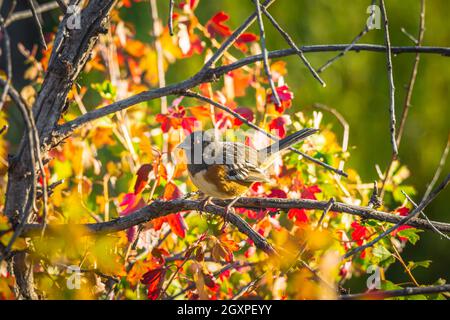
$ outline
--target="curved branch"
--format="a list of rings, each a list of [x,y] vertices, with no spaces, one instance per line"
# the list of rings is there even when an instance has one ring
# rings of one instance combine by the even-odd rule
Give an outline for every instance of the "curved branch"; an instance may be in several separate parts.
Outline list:
[[[445,285],[430,286],[420,287],[409,287],[401,289],[394,290],[380,291],[366,292],[368,293],[352,294],[344,295],[340,296],[341,301],[342,300],[371,299],[382,299],[396,297],[416,295],[431,294],[435,294],[447,292],[450,292],[450,284]]]
[[[57,144],[72,134],[74,130],[82,127],[92,121],[128,108],[137,104],[170,95],[175,95],[181,92],[192,88],[204,82],[210,82],[229,72],[247,65],[263,60],[262,54],[247,57],[227,65],[209,69],[204,72],[200,72],[191,78],[187,80],[161,88],[145,91],[125,99],[118,101],[106,106],[90,111],[83,115],[58,127],[53,133],[52,139],[46,143],[52,145]],[[445,56],[450,56],[450,48],[446,47],[424,47],[407,46],[403,47],[391,47],[392,54],[411,53],[418,53],[439,54]],[[331,45],[321,45],[303,46],[299,49],[305,53],[315,53],[341,51],[346,49],[349,45],[347,44],[335,44]],[[386,47],[381,45],[362,44],[351,47],[350,51],[359,51],[386,52]],[[278,50],[269,52],[269,58],[280,58],[292,55],[296,55],[299,52],[291,48],[289,49]]]
[[[208,205],[202,208],[202,201],[198,200],[180,199],[166,201],[156,200],[149,205],[130,214],[107,222],[95,223],[80,225],[85,227],[85,234],[104,234],[117,232],[152,220],[157,218],[182,211],[196,210],[206,212],[223,217],[224,213],[223,207],[227,205],[229,201],[221,200],[215,200],[215,205]],[[303,199],[256,198],[240,198],[233,207],[256,209],[274,208],[286,210],[296,208],[315,210],[325,210],[329,205],[329,201],[323,201]],[[346,204],[340,202],[336,202],[330,207],[330,211],[350,214],[359,216],[366,219],[372,219],[385,222],[394,223],[401,221],[403,217],[381,211],[377,211],[372,208]],[[235,226],[242,232],[251,238],[259,248],[265,251],[268,247],[267,241],[251,228],[243,219],[236,215],[230,215],[229,220]],[[408,221],[408,225],[417,228],[427,230],[433,230],[432,226],[425,219],[413,218]],[[42,226],[38,224],[27,224],[24,229],[22,235],[30,237],[39,236]],[[51,235],[62,231],[70,225],[64,224],[53,224],[48,226],[46,235]],[[450,223],[445,223],[432,221],[432,223],[439,231],[450,234]]]
[[[227,221],[232,224],[242,233],[246,235],[255,243],[256,247],[269,254],[276,254],[276,252],[263,236],[251,228],[249,224],[239,216],[229,212],[226,214],[225,209],[216,205],[207,205],[203,208],[203,202],[196,200],[177,199],[175,200],[165,201],[157,200],[145,207],[136,211],[130,215],[106,222],[80,225],[48,225],[46,231],[46,235],[59,234],[69,227],[74,226],[84,230],[84,235],[97,234],[105,234],[112,233],[127,229],[133,226],[148,222],[157,218],[182,211],[191,211],[189,210],[203,211],[223,218],[226,216]],[[21,235],[32,236],[40,235],[41,225],[33,224],[29,224],[25,226],[25,230]]]

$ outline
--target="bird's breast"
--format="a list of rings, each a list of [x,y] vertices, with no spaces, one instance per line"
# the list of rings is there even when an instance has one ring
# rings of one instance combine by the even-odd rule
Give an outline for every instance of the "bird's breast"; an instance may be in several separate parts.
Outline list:
[[[240,196],[247,192],[252,183],[252,182],[230,180],[227,176],[227,168],[223,165],[210,165],[203,170],[193,173],[189,171],[190,178],[196,187],[201,191],[207,195],[216,198],[226,199],[233,198]]]

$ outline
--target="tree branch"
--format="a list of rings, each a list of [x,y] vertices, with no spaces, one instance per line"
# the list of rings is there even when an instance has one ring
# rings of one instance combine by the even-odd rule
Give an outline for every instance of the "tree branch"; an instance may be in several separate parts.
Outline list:
[[[85,226],[85,235],[94,234],[105,234],[117,232],[152,220],[173,213],[192,210],[208,212],[215,215],[222,217],[224,213],[224,208],[229,202],[224,200],[214,200],[215,205],[208,205],[201,209],[202,201],[198,200],[180,199],[166,201],[160,200],[156,200],[149,205],[130,214],[107,222],[95,223],[74,226]],[[241,208],[258,209],[274,208],[285,210],[295,208],[313,210],[325,210],[329,205],[329,201],[322,201],[303,199],[254,198],[240,198],[233,207]],[[385,222],[393,223],[397,223],[401,221],[403,217],[389,213],[374,210],[370,208],[346,204],[339,202],[334,202],[329,210],[335,212],[345,213],[359,216],[365,219],[372,219]],[[242,229],[241,232],[253,237],[254,230],[248,230],[248,224],[238,216],[234,215],[230,217],[230,222],[234,225]],[[41,225],[37,224],[27,224],[24,229],[23,236],[32,237],[40,235]],[[408,225],[417,228],[427,230],[432,230],[432,228],[426,220],[416,218],[412,218],[408,221]],[[49,224],[46,235],[50,235],[61,232],[72,225],[64,224]],[[450,223],[432,222],[439,231],[450,234]],[[262,237],[258,234],[255,238],[259,244],[263,244],[263,247],[267,246],[263,240],[259,241]]]
[[[397,297],[406,296],[430,294],[435,294],[447,292],[450,292],[450,283],[445,285],[430,286],[420,287],[409,287],[401,289],[396,290],[378,291],[369,292],[365,293],[353,294],[344,295],[340,296],[340,300],[344,300],[381,299]]]
[[[450,173],[444,180],[426,199],[422,200],[418,206],[407,215],[409,216],[404,217],[392,227],[383,232],[377,237],[371,241],[354,249],[349,251],[344,255],[344,259],[351,257],[355,254],[360,252],[367,248],[372,246],[391,233],[417,216],[427,206],[433,201],[442,190],[446,188],[446,187],[450,182]]]
[[[53,133],[47,147],[57,144],[72,134],[74,130],[82,127],[88,123],[100,118],[117,112],[143,102],[163,97],[169,95],[176,95],[185,90],[190,89],[204,82],[210,82],[231,71],[262,60],[263,56],[260,54],[241,59],[233,63],[223,66],[211,69],[202,73],[198,73],[191,78],[187,80],[161,88],[145,91],[122,100],[117,101],[109,105],[90,111],[83,115],[56,128]],[[446,47],[409,47],[391,47],[391,52],[395,54],[408,53],[419,53],[438,54],[446,56],[450,56],[450,48]],[[339,51],[343,50],[350,45],[347,44],[338,44],[334,45],[316,45],[299,47],[305,53]],[[357,51],[386,52],[386,47],[381,45],[362,44],[351,47],[350,51]],[[296,50],[291,48],[269,52],[269,58],[280,58],[292,55],[297,54]]]
[[[396,139],[396,126],[395,103],[395,88],[393,74],[392,60],[391,41],[390,43],[389,25],[385,5],[384,0],[380,0],[381,11],[383,20],[384,20],[385,36],[386,51],[387,67],[390,95],[389,114],[390,112],[390,131],[393,157],[397,159],[398,153],[398,149]]]
[[[33,17],[33,14],[31,10],[22,10],[24,11],[19,11],[15,13],[11,14],[11,16],[5,21],[5,25],[8,26],[15,22],[25,19]],[[60,6],[59,5],[57,1],[53,1],[41,5],[35,8],[36,13],[38,14],[53,10],[58,8]]]

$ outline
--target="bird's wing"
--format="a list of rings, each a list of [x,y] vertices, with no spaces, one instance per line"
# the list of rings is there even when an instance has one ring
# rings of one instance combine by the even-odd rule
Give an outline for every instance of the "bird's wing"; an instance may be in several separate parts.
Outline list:
[[[268,179],[264,171],[259,167],[258,160],[258,155],[256,150],[241,143],[231,142],[221,142],[222,150],[221,158],[228,169],[228,178],[231,180],[251,182],[267,182]]]

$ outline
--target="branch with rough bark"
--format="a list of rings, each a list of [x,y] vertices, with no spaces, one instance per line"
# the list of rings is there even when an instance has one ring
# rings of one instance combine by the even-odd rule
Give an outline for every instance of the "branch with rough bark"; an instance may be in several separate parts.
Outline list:
[[[229,202],[224,200],[214,200],[214,205],[208,205],[202,208],[202,201],[198,200],[179,199],[165,201],[161,200],[156,200],[149,205],[132,213],[127,216],[118,218],[107,222],[79,225],[77,226],[84,226],[86,234],[104,234],[111,233],[127,229],[133,226],[138,225],[169,214],[185,211],[193,210],[206,212],[223,217],[224,213],[224,208]],[[330,206],[329,201],[323,201],[303,199],[256,198],[241,198],[233,206],[238,208],[259,209],[274,208],[282,210],[288,210],[293,208],[313,210],[325,210],[354,215],[366,219],[372,219],[396,224],[402,221],[403,217],[389,213],[375,210],[368,207],[364,207],[337,202],[335,202]],[[230,223],[234,225],[248,236],[257,239],[254,244],[263,243],[262,250],[266,247],[260,235],[256,236],[249,228],[248,224],[241,218],[235,214],[230,217]],[[434,230],[427,220],[417,218],[413,218],[408,221],[408,225],[417,228],[427,230]],[[23,236],[39,236],[42,226],[37,224],[27,224],[24,229]],[[446,223],[431,221],[434,227],[441,232],[450,234],[450,223]],[[53,224],[48,226],[47,235],[60,232],[71,225]]]
[[[183,91],[188,90],[206,82],[211,82],[229,72],[254,63],[263,60],[263,55],[259,54],[243,58],[230,64],[218,67],[207,69],[203,72],[199,72],[187,80],[164,87],[142,92],[122,100],[117,101],[111,104],[88,112],[71,121],[57,127],[47,141],[49,147],[59,143],[70,135],[76,130],[93,121],[144,102],[170,95],[178,95]],[[436,54],[446,56],[450,56],[450,48],[446,47],[391,47],[392,54],[411,53],[421,53]],[[342,51],[350,46],[347,44],[337,44],[335,45],[321,45],[303,46],[298,49],[305,53],[318,53]],[[357,52],[364,51],[377,52],[381,53],[386,51],[386,47],[381,45],[361,44],[352,46],[349,50]],[[276,59],[298,54],[298,50],[292,49],[287,49],[272,51],[268,54],[269,58]]]
[[[382,299],[407,296],[418,295],[429,295],[442,293],[446,293],[450,292],[450,284],[444,285],[429,286],[417,287],[410,287],[399,289],[393,290],[379,291],[375,291],[364,293],[343,295],[338,298],[344,300],[359,300]]]
[[[263,60],[269,77],[268,59],[275,59],[298,54],[319,82],[319,77],[306,60],[304,53],[340,51],[344,53],[351,51],[369,51],[385,53],[388,58],[388,71],[392,54],[411,53],[438,54],[450,57],[450,47],[422,47],[420,41],[417,46],[405,47],[395,47],[390,44],[386,15],[383,11],[386,24],[386,46],[365,44],[355,44],[359,38],[348,44],[305,46],[297,46],[266,9],[276,0],[266,0],[261,4],[255,0],[257,10],[246,19],[222,44],[212,55],[199,72],[189,79],[167,86],[161,83],[161,88],[146,91],[98,109],[93,110],[65,124],[58,125],[70,90],[87,62],[100,34],[108,31],[109,12],[115,4],[115,0],[94,0],[88,2],[81,11],[82,28],[78,30],[70,30],[67,26],[68,16],[65,14],[59,25],[45,78],[32,109],[25,110],[16,91],[9,83],[11,76],[9,71],[7,81],[1,80],[0,84],[5,87],[4,95],[9,94],[22,111],[27,128],[27,133],[23,138],[17,155],[11,159],[9,166],[8,189],[6,197],[5,212],[15,228],[13,237],[41,235],[46,225],[23,223],[32,211],[36,197],[36,181],[38,168],[44,175],[42,161],[48,151],[88,123],[100,118],[126,109],[139,103],[172,95],[188,95],[221,108],[220,104],[189,91],[202,83],[211,82],[231,71]],[[252,239],[258,248],[269,254],[277,254],[271,244],[237,214],[225,214],[224,206],[227,202],[217,200],[216,204],[203,207],[200,201],[181,199],[167,201],[157,200],[127,216],[106,222],[82,225],[88,234],[98,234],[115,232],[129,228],[175,212],[196,210],[227,218],[238,230]],[[258,198],[242,198],[234,206],[253,209],[274,208],[285,210],[292,208],[314,209],[352,214],[365,218],[388,222],[397,225],[408,222],[408,225],[418,228],[450,233],[450,224],[420,219],[414,216],[409,217],[407,221],[401,217],[367,207],[360,207],[337,202]],[[261,41],[265,41],[261,14],[265,14],[287,41],[291,48],[268,52],[263,42],[264,49],[262,54],[247,57],[224,66],[215,66],[236,40],[257,19],[261,30]],[[37,298],[33,288],[32,265],[27,261],[25,252],[15,253],[12,264],[17,281],[18,297],[29,298]],[[15,21],[33,17],[40,30],[39,14],[59,7],[66,12],[66,1],[54,1],[35,7],[29,0],[31,9],[6,16],[2,24],[3,30]],[[389,72],[391,99],[390,105],[392,137],[395,137],[392,68]],[[70,225],[48,225],[47,235],[62,231]],[[317,159],[302,155],[322,166],[327,166]],[[45,205],[47,189],[44,183],[42,194]],[[69,4],[80,5],[82,0],[72,0]],[[339,170],[328,166],[329,170],[342,174]],[[424,206],[419,204],[415,211],[420,212]],[[393,139],[394,154],[396,154],[396,145]],[[271,83],[272,90],[276,98],[273,82]],[[172,31],[172,14],[169,19]],[[174,1],[170,1],[170,12]]]

